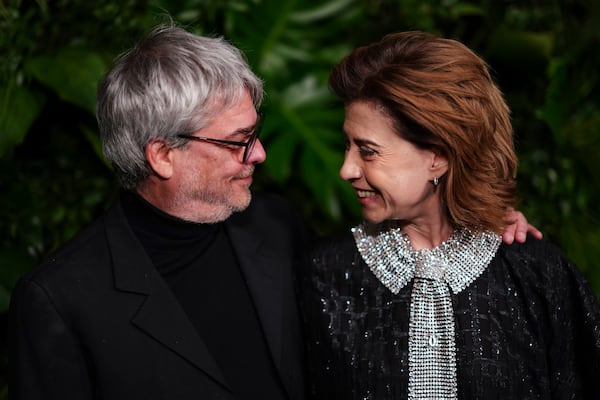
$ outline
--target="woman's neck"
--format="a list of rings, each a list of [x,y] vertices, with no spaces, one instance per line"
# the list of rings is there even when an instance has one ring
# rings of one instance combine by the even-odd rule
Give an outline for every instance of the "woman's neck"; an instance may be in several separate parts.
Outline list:
[[[421,249],[437,247],[445,241],[449,239],[454,229],[451,223],[445,218],[440,218],[433,221],[412,221],[402,226],[402,230],[407,234],[411,242],[413,248],[418,250]]]

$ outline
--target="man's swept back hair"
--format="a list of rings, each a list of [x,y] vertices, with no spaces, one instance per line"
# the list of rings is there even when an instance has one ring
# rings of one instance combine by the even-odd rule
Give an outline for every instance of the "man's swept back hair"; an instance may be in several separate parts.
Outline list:
[[[145,157],[145,146],[156,138],[163,138],[174,146],[181,146],[185,144],[184,140],[177,138],[178,134],[194,132],[209,124],[212,118],[241,100],[245,91],[249,93],[257,110],[264,99],[262,81],[252,72],[241,51],[220,37],[203,37],[195,35],[173,25],[161,25],[154,29],[134,47],[117,57],[112,67],[101,81],[98,88],[97,117],[104,153],[113,166],[120,185],[127,189],[134,189],[152,173]]]

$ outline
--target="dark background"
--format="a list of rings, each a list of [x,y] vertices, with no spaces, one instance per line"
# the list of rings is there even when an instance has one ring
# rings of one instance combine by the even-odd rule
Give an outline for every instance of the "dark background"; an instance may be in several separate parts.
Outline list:
[[[224,36],[244,51],[254,70],[264,79],[266,89],[264,143],[269,155],[266,163],[257,169],[256,189],[280,191],[294,202],[318,231],[326,235],[346,228],[360,220],[353,191],[337,177],[343,150],[341,131],[343,111],[328,92],[326,82],[330,67],[355,46],[369,43],[392,31],[420,29],[461,40],[487,60],[511,108],[520,163],[519,184],[521,199],[519,209],[574,261],[600,294],[600,269],[595,265],[600,257],[600,97],[600,2],[593,0],[492,0],[470,1],[446,0],[340,0],[296,1],[290,0],[84,1],[78,0],[28,1],[0,0],[0,337],[0,399],[6,398],[6,311],[14,281],[101,212],[115,195],[116,187],[110,168],[101,154],[94,113],[96,83],[113,58],[152,26],[166,20],[166,14],[195,33]]]

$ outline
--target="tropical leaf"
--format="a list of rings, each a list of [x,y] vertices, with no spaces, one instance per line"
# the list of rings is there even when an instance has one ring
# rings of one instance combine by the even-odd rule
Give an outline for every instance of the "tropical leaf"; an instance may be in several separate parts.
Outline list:
[[[17,84],[14,80],[9,80],[6,87],[0,87],[0,157],[6,154],[23,141],[31,126],[41,111],[45,102],[45,98],[44,94],[30,87]]]
[[[106,64],[100,55],[95,52],[86,49],[74,47],[66,47],[54,56],[47,55],[35,57],[26,61],[25,68],[30,75],[34,77],[40,82],[57,93],[60,98],[65,101],[83,108],[92,113],[95,113],[96,90],[97,84],[106,68]]]

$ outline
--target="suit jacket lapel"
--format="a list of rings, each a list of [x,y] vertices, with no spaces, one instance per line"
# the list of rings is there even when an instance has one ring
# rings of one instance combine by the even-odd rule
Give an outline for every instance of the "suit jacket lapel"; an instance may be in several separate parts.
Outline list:
[[[140,300],[142,304],[138,310],[132,317],[132,323],[152,337],[202,370],[224,386],[228,387],[222,374],[215,361],[189,319],[164,281],[152,264],[142,246],[131,231],[120,206],[118,202],[105,217],[107,237],[112,253],[112,257],[115,275],[115,287],[120,290],[143,296]]]
[[[281,262],[289,262],[268,251],[269,247],[265,245],[267,239],[259,234],[255,230],[251,230],[244,224],[236,224],[234,215],[226,225],[234,250],[237,255],[242,272],[247,282],[250,294],[254,302],[267,342],[268,346],[277,369],[281,372],[283,367],[282,363],[283,331],[283,291],[282,282],[283,276]]]

